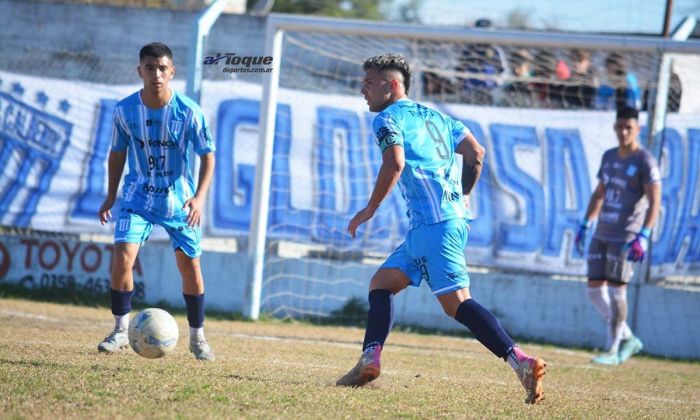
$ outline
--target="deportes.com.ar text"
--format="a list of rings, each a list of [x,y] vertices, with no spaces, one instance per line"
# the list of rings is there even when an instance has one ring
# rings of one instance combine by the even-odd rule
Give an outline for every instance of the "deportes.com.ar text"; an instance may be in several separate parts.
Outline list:
[[[262,68],[240,67],[225,67],[223,70],[224,73],[243,73],[254,72],[267,73],[272,71],[272,68]]]

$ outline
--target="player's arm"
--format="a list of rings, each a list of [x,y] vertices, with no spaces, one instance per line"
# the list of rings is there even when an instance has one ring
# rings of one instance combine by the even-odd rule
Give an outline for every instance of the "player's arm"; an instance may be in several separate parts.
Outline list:
[[[602,181],[599,180],[599,182],[591,196],[587,208],[585,215],[585,220],[589,221],[596,220],[601,210],[605,194],[605,187]]]
[[[188,199],[184,204],[183,209],[189,207],[188,222],[188,226],[196,226],[200,224],[204,206],[205,199],[213,177],[215,162],[214,152],[210,152],[200,156],[200,166],[197,190],[192,198]]]
[[[111,218],[111,209],[115,203],[119,185],[125,165],[126,159],[126,151],[110,151],[108,159],[108,187],[107,196],[100,208],[98,212],[98,216],[102,225],[106,224],[109,218]]]
[[[659,181],[645,184],[644,189],[645,195],[649,202],[649,206],[646,212],[642,228],[633,240],[625,245],[624,249],[628,250],[627,259],[634,262],[640,262],[644,260],[648,247],[651,234],[651,228],[654,226],[660,210],[661,185]]]
[[[367,207],[375,211],[381,203],[388,195],[398,181],[405,165],[404,149],[400,146],[394,146],[386,149],[382,155],[382,162],[373,191],[368,202]]]
[[[593,220],[597,219],[602,207],[605,194],[605,187],[603,182],[600,180],[596,187],[589,200],[584,219],[581,223],[576,234],[574,241],[575,248],[580,256],[583,256],[585,252],[585,244],[588,230],[593,224]]]
[[[480,177],[482,171],[485,152],[485,148],[479,144],[475,137],[469,132],[456,147],[456,152],[463,156],[462,176],[461,176],[463,195],[468,197]]]
[[[642,228],[651,230],[655,225],[660,211],[661,203],[661,185],[658,181],[654,183],[646,184],[644,187],[645,194],[649,202],[649,206],[646,212]]]
[[[372,217],[381,203],[389,194],[399,179],[405,165],[404,147],[395,144],[394,146],[386,148],[382,154],[382,163],[375,184],[373,191],[366,207],[358,212],[349,223],[348,228],[350,234],[354,239],[357,228]]]

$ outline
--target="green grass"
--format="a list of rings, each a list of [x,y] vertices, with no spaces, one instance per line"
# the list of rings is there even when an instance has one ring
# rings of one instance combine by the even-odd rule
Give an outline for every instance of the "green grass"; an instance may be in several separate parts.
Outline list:
[[[98,354],[95,346],[112,328],[112,318],[108,309],[5,298],[0,300],[0,418],[433,418],[696,418],[700,408],[700,364],[637,356],[620,367],[610,368],[590,365],[591,352],[525,344],[525,350],[543,357],[549,363],[545,383],[546,401],[534,407],[523,404],[524,392],[511,369],[472,339],[393,331],[383,354],[382,376],[364,389],[336,388],[333,382],[355,364],[364,332],[358,328],[312,325],[307,323],[271,321],[247,322],[208,318],[206,332],[218,359],[213,363],[196,362],[187,351],[187,340],[181,338],[175,353],[161,359],[147,360],[128,350],[112,355]],[[186,318],[181,314],[176,314],[182,337],[187,337]]]

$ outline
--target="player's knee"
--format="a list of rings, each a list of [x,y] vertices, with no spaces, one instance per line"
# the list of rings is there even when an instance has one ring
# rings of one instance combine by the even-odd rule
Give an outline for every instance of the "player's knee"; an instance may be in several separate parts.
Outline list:
[[[114,252],[113,258],[113,262],[112,267],[113,271],[121,272],[130,271],[133,267],[135,263],[136,257],[136,253],[129,252],[128,250],[116,248]]]
[[[448,304],[442,303],[442,308],[445,314],[451,318],[455,318],[457,311],[457,310],[459,306],[458,305]]]
[[[373,290],[380,289],[390,290],[393,294],[397,294],[406,288],[410,282],[406,276],[396,269],[381,269],[373,276],[369,286],[369,293]]]
[[[200,259],[190,257],[183,252],[179,248],[176,253],[177,264],[179,269],[183,275],[188,274],[192,275],[199,272],[201,268],[200,265]]]

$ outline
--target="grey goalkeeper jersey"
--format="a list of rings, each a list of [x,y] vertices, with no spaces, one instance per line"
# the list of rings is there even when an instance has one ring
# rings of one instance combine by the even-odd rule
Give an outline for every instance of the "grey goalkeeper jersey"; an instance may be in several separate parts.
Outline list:
[[[599,239],[609,241],[629,241],[641,230],[646,212],[649,205],[644,189],[646,185],[661,182],[659,169],[655,158],[646,150],[641,148],[623,159],[618,156],[618,147],[605,151],[597,177],[604,184],[605,193],[602,207],[594,236]]]

